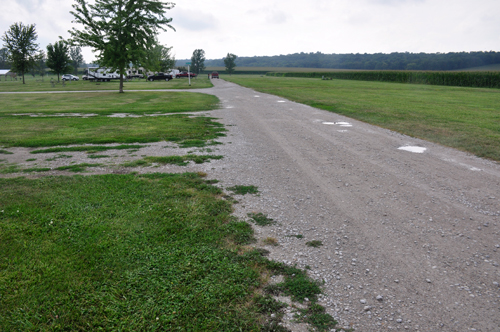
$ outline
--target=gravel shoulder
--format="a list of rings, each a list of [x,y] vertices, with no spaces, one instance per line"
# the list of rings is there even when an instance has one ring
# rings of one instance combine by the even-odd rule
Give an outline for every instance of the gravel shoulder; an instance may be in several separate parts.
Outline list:
[[[167,166],[131,169],[116,169],[112,172],[172,172],[203,171],[225,188],[236,185],[257,185],[261,195],[237,196],[236,214],[243,218],[250,212],[263,212],[278,222],[275,226],[255,227],[260,247],[262,238],[273,237],[279,241],[279,246],[267,246],[271,258],[304,268],[309,265],[311,277],[324,282],[325,295],[321,300],[327,311],[339,320],[341,326],[351,327],[358,331],[496,331],[500,330],[500,165],[462,152],[379,128],[332,113],[289,101],[279,97],[256,92],[222,80],[213,80],[214,88],[189,91],[214,94],[221,99],[221,109],[197,114],[214,116],[227,126],[229,136],[219,139],[224,145],[216,145],[212,154],[223,155],[223,159],[189,167]],[[163,141],[135,152],[136,157],[174,154],[181,155],[193,150],[168,147]],[[28,149],[18,149],[14,155],[1,155],[2,159],[20,162],[29,158]],[[422,154],[397,149],[406,145],[427,148]],[[88,174],[110,173],[110,168],[88,168]],[[307,247],[306,241],[319,240],[323,245],[318,248]],[[118,162],[135,159],[120,152]],[[301,239],[290,235],[304,235]]]
[[[276,226],[256,227],[259,237],[275,237],[281,245],[268,248],[273,259],[304,267],[308,264],[312,278],[324,281],[325,296],[322,300],[329,313],[338,318],[342,326],[351,327],[358,331],[410,330],[415,331],[500,331],[500,268],[500,203],[500,168],[498,164],[452,149],[406,136],[271,95],[262,94],[224,81],[215,81],[215,88],[208,91],[222,99],[222,109],[211,112],[231,130],[221,151],[225,158],[208,173],[225,187],[235,185],[257,185],[262,196],[244,197],[235,212],[243,217],[249,212],[262,212],[279,222]],[[406,146],[426,147],[422,154],[397,149]],[[320,240],[324,245],[316,249],[306,246],[306,241]],[[302,240],[289,236],[303,234]]]

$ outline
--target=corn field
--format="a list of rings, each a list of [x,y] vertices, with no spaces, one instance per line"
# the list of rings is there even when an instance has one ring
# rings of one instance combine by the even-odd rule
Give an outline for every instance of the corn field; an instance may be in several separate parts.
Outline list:
[[[328,73],[322,72],[289,72],[285,73],[275,72],[267,73],[267,76],[292,77],[321,78],[321,77],[337,79],[359,80],[417,84],[441,85],[450,86],[470,87],[493,88],[500,88],[500,72],[435,72],[413,71],[346,71],[344,72],[332,72]]]

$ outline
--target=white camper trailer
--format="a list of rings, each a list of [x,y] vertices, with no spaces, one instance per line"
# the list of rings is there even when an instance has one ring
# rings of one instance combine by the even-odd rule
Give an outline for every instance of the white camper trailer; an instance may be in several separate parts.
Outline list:
[[[85,80],[108,81],[112,80],[113,79],[119,79],[120,75],[116,72],[112,72],[108,69],[104,67],[103,68],[97,67],[89,67],[85,72],[85,74],[83,78]]]

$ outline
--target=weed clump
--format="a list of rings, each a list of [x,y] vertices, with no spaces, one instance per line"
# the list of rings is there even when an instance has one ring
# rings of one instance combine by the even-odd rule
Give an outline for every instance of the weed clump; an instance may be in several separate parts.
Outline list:
[[[317,248],[323,245],[322,241],[316,240],[312,240],[314,241],[310,241],[306,242],[307,247],[308,246]]]
[[[268,237],[263,240],[263,243],[267,245],[278,246],[278,242],[276,238],[270,237]]]
[[[252,219],[254,223],[260,226],[266,226],[277,223],[271,218],[268,218],[267,215],[266,215],[262,213],[249,213],[246,215]]]
[[[249,186],[237,185],[232,187],[226,188],[231,191],[235,194],[239,195],[252,194],[257,194],[258,192],[258,187],[251,185]]]

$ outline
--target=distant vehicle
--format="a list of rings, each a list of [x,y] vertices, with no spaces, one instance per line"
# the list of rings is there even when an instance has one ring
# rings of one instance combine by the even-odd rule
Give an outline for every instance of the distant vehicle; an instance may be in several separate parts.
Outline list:
[[[139,78],[141,79],[145,77],[144,73],[143,75],[144,69],[145,68],[141,67],[137,69],[135,68],[131,68],[126,70],[126,75],[127,79]]]
[[[219,79],[219,73],[215,71],[211,74],[212,79],[216,78]]]
[[[144,75],[142,74],[131,74],[126,76],[128,80],[129,79],[136,78],[140,78],[140,79],[144,78]]]
[[[173,69],[167,74],[173,75],[171,76],[176,77],[176,75],[180,73],[181,72],[177,69]]]
[[[69,74],[64,74],[61,79],[64,81],[77,81],[80,79],[78,78],[80,77]]]
[[[97,67],[90,67],[86,70],[85,70],[83,79],[89,80],[104,81],[109,81],[113,79],[119,79],[120,75],[116,72],[112,72],[108,69],[104,67],[103,68]]]
[[[188,72],[179,72],[181,73],[176,74],[176,78],[188,77],[188,76],[192,77],[196,77],[196,74],[191,72],[188,75]]]
[[[149,81],[162,80],[168,81],[174,78],[173,77],[173,76],[169,74],[161,73],[156,73],[158,74],[148,76],[148,78],[147,78]]]

